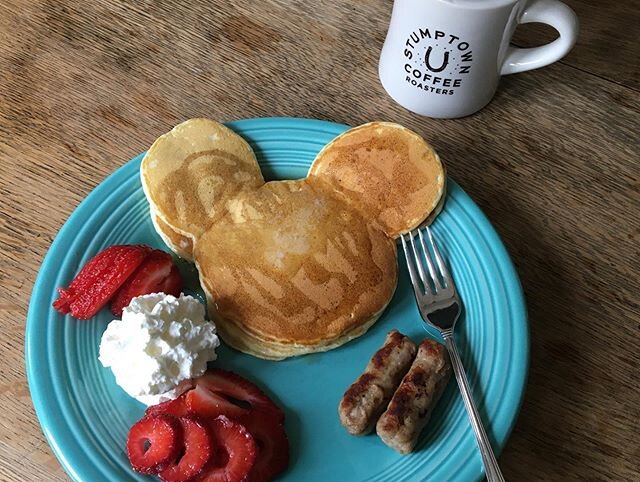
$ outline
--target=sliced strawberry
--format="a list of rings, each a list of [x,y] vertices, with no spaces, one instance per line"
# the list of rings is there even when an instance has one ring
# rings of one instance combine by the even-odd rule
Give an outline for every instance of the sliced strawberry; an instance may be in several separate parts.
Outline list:
[[[282,422],[277,420],[271,412],[252,411],[249,415],[245,416],[241,421],[247,428],[254,438],[258,449],[256,462],[248,477],[248,482],[265,482],[272,479],[282,472],[287,469],[289,462],[289,445],[287,436]]]
[[[144,414],[146,415],[165,414],[177,417],[182,417],[187,415],[190,413],[186,403],[185,393],[175,399],[166,401],[159,404],[148,407]]]
[[[209,465],[196,479],[197,482],[238,482],[245,481],[251,470],[256,459],[256,444],[251,434],[242,424],[231,420],[224,416],[220,416],[210,422],[210,426],[216,448],[214,457]]]
[[[257,411],[268,412],[279,422],[284,421],[284,414],[278,406],[254,384],[234,373],[216,368],[207,370],[205,374],[195,380],[196,388],[187,394],[187,403],[191,410],[204,416],[224,415],[233,419],[241,419],[250,411]]]
[[[195,413],[206,418],[214,418],[220,415],[223,415],[233,419],[238,419],[248,413],[248,408],[242,407],[226,398],[221,394],[214,393],[200,385],[196,385],[196,387],[185,394],[186,404],[190,412]]]
[[[116,245],[108,248],[99,253],[86,263],[67,288],[59,288],[59,298],[53,303],[53,307],[62,313],[69,314],[78,319],[88,319],[95,315],[109,300],[120,287],[139,266],[151,251],[150,247],[139,245]]]
[[[202,472],[203,469],[212,458],[215,446],[211,431],[206,422],[200,420],[200,419],[189,416],[179,418],[184,434],[184,453],[176,459],[173,464],[168,466],[158,474],[161,479],[166,482],[184,482],[189,481]]]
[[[182,429],[180,423],[173,417],[161,414],[150,416],[146,416],[131,427],[127,440],[127,452],[132,468],[139,473],[152,474],[157,473],[173,461],[178,455],[182,446]]]
[[[112,299],[110,304],[112,313],[116,316],[121,317],[123,308],[129,304],[132,298],[150,293],[163,292],[177,296],[180,294],[182,283],[179,270],[175,266],[171,256],[166,252],[159,250],[153,250],[126,281],[115,294]]]

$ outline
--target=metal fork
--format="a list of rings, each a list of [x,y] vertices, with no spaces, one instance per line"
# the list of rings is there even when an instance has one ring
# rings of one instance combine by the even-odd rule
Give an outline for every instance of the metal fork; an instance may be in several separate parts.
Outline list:
[[[505,482],[474,402],[465,371],[454,340],[454,328],[461,311],[461,303],[452,278],[437,247],[430,229],[427,228],[429,244],[435,257],[435,265],[420,228],[401,236],[403,249],[420,314],[425,322],[439,331],[443,338],[450,357],[459,389],[479,446],[488,482]],[[427,266],[426,271],[422,259],[423,255]],[[419,246],[416,241],[416,230]]]

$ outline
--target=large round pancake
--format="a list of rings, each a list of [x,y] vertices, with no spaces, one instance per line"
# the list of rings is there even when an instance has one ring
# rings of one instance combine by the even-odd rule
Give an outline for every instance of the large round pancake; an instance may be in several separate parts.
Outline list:
[[[243,331],[237,324],[217,320],[218,333],[227,344],[240,351],[261,358],[271,360],[280,360],[291,357],[332,350],[364,334],[378,319],[386,306],[366,322],[333,339],[329,339],[314,345],[309,345],[290,343],[282,343],[257,339],[249,333]]]
[[[309,177],[316,177],[349,197],[364,215],[377,219],[389,236],[394,237],[418,227],[439,204],[444,195],[445,183],[444,167],[437,154],[424,139],[412,131],[400,125],[386,122],[372,122],[349,130],[328,143],[318,154],[309,171]]]
[[[202,286],[209,295],[211,315],[215,313],[223,339],[243,350],[268,358],[282,358],[308,352],[325,350],[343,343],[363,333],[376,319],[392,297],[397,281],[396,244],[371,220],[365,219],[358,211],[335,196],[322,185],[308,180],[270,182],[253,192],[245,192],[229,205],[229,213],[198,239],[194,252]]]
[[[244,189],[255,189],[264,183],[261,172],[252,149],[244,139],[223,125],[209,119],[191,119],[175,127],[168,133],[157,139],[142,160],[140,171],[143,189],[154,213],[175,233],[196,239],[217,219],[225,214],[225,203]]]

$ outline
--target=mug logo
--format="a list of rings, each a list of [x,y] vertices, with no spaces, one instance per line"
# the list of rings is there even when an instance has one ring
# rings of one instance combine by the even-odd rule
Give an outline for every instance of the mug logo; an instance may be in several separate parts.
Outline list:
[[[473,54],[470,44],[459,37],[440,30],[435,30],[428,28],[419,28],[418,30],[411,32],[405,43],[404,56],[407,61],[404,66],[405,81],[418,89],[438,95],[454,95],[457,88],[462,86],[465,76],[470,73],[473,59]]]
[[[440,72],[444,70],[447,66],[449,61],[449,51],[445,51],[443,59],[441,66],[437,68],[433,67],[430,63],[430,59],[432,48],[430,45],[427,49],[425,56],[425,64],[428,69],[433,72]]]

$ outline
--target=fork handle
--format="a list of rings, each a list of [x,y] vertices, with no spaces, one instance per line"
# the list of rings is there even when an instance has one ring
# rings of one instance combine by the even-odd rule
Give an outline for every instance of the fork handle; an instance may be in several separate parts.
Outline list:
[[[504,482],[504,478],[501,472],[493,451],[489,440],[474,402],[465,371],[456,346],[452,333],[444,332],[443,337],[450,356],[454,372],[468,416],[472,425],[481,454],[488,482]]]

